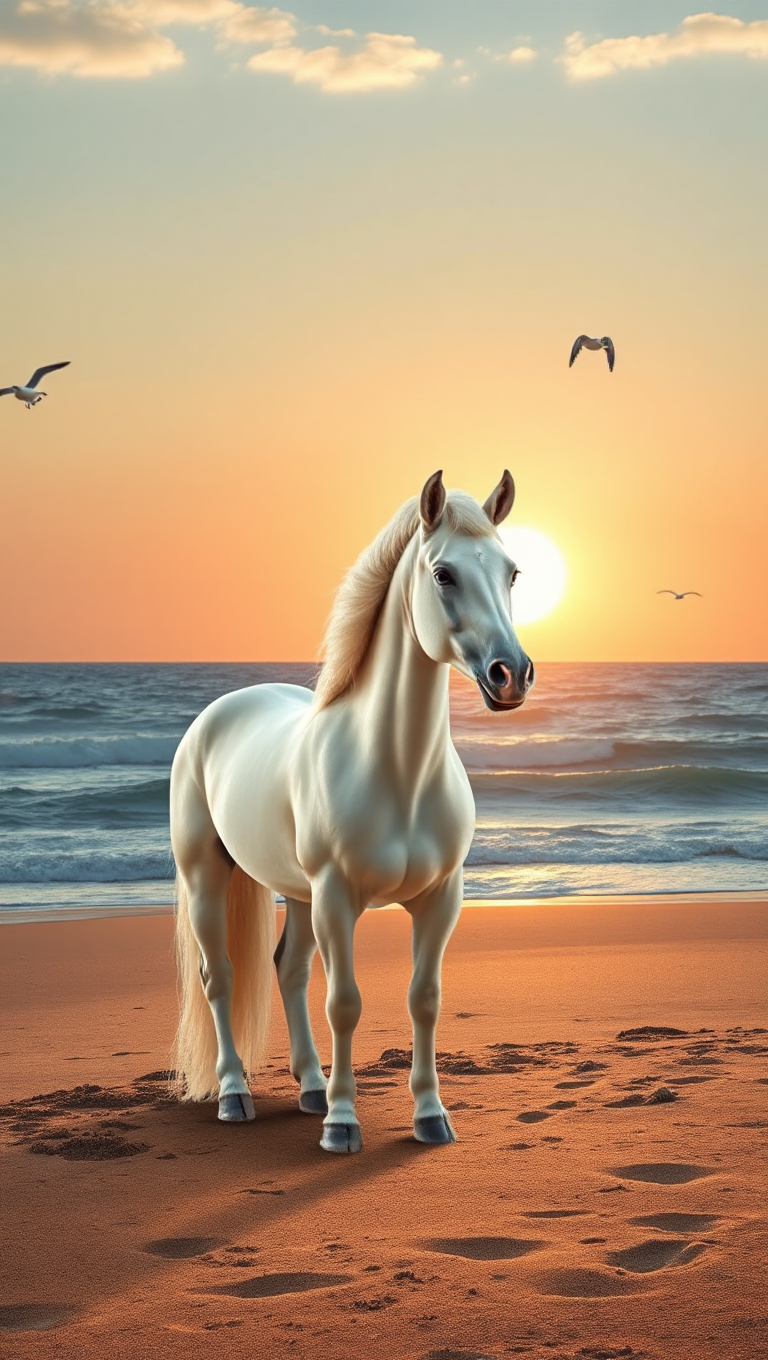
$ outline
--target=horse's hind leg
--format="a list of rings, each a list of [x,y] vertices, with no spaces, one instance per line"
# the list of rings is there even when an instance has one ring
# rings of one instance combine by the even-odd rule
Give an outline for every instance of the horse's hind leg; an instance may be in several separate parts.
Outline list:
[[[312,927],[311,908],[308,904],[286,898],[286,917],[285,926],[274,956],[276,969],[290,1036],[290,1071],[300,1084],[299,1108],[306,1113],[327,1114],[326,1082],[312,1034],[307,1001],[307,992],[312,962],[317,946]]]
[[[182,986],[182,1007],[176,1043],[177,1068],[188,1098],[200,1100],[219,1090],[219,1118],[239,1122],[255,1118],[253,1103],[244,1075],[244,1065],[235,1043],[232,1021],[234,970],[228,954],[229,918],[229,889],[235,865],[221,842],[211,815],[192,743],[187,736],[182,740],[173,763],[170,790],[170,825],[172,846],[180,881],[176,929],[176,952]]]
[[[228,1122],[253,1121],[255,1114],[252,1097],[244,1078],[243,1063],[236,1049],[231,1020],[233,985],[233,969],[227,953],[228,924],[227,915],[227,895],[233,867],[218,846],[185,873],[190,921],[200,952],[200,972],[201,982],[213,1017],[218,1047],[216,1073],[219,1083],[219,1119]]]
[[[233,969],[227,953],[228,926],[227,911],[228,889],[233,867],[220,846],[213,846],[191,866],[184,869],[183,874],[187,887],[190,922],[200,953],[200,979],[214,1022],[218,1049],[216,1076],[219,1082],[219,1119],[228,1122],[243,1122],[255,1119],[253,1101],[244,1077],[243,1063],[236,1049],[231,1020],[233,985]]]

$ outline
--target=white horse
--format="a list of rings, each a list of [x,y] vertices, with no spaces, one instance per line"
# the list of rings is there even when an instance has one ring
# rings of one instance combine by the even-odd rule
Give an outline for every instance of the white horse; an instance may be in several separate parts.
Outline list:
[[[178,747],[171,776],[171,836],[178,871],[177,952],[183,997],[175,1051],[177,1089],[184,1099],[202,1100],[219,1092],[219,1119],[240,1122],[256,1117],[246,1077],[263,1062],[270,993],[275,893],[286,897],[286,924],[274,956],[290,1037],[290,1069],[300,1086],[300,1109],[325,1115],[321,1147],[329,1152],[356,1152],[363,1146],[355,1106],[352,1041],[362,1007],[352,965],[355,923],[366,908],[400,902],[412,917],[414,969],[407,999],[413,1026],[412,1092],[415,1138],[426,1143],[453,1143],[456,1135],[441,1099],[434,1052],[442,957],[462,907],[463,864],[474,833],[475,809],[469,782],[449,735],[449,666],[476,682],[487,707],[496,712],[518,708],[533,681],[533,665],[520,646],[512,625],[510,588],[517,573],[495,530],[514,503],[514,482],[507,471],[483,507],[461,491],[446,495],[440,471],[428,479],[420,497],[405,504],[350,570],[337,595],[326,632],[324,664],[316,692],[287,684],[264,684],[236,691],[215,701],[195,720]],[[327,980],[327,1015],[333,1037],[332,1068],[327,1086],[310,1027],[306,993],[315,947],[319,946]]]

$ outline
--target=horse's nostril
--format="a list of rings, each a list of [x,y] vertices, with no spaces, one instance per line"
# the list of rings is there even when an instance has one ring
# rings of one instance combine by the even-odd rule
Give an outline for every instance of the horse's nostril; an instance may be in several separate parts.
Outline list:
[[[492,685],[499,689],[504,689],[508,683],[510,677],[510,673],[507,667],[500,660],[492,662],[488,669],[488,678]]]
[[[525,684],[528,689],[533,685],[535,676],[535,670],[532,662],[529,658],[525,676]]]

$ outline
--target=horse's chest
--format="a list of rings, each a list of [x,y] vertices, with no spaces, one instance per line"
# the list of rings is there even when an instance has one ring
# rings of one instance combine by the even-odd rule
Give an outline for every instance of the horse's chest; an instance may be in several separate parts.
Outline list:
[[[442,778],[416,796],[408,798],[374,780],[351,781],[333,800],[327,830],[333,849],[333,857],[346,877],[361,887],[364,896],[375,903],[410,899],[443,879],[464,861],[474,830],[474,803],[463,770],[460,777]]]

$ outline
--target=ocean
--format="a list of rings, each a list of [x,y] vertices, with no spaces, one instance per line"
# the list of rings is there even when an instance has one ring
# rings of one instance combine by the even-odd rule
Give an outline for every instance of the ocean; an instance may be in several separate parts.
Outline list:
[[[471,779],[477,807],[477,831],[465,868],[467,899],[503,899],[574,895],[730,892],[757,892],[768,888],[768,669],[765,665],[578,664],[537,665],[537,683],[523,709],[510,716],[489,714],[476,691],[460,681],[452,688],[452,724],[455,743]],[[138,912],[172,904],[174,871],[168,831],[169,767],[179,739],[194,717],[210,700],[232,689],[264,681],[312,682],[314,665],[243,664],[0,665],[0,919]]]

